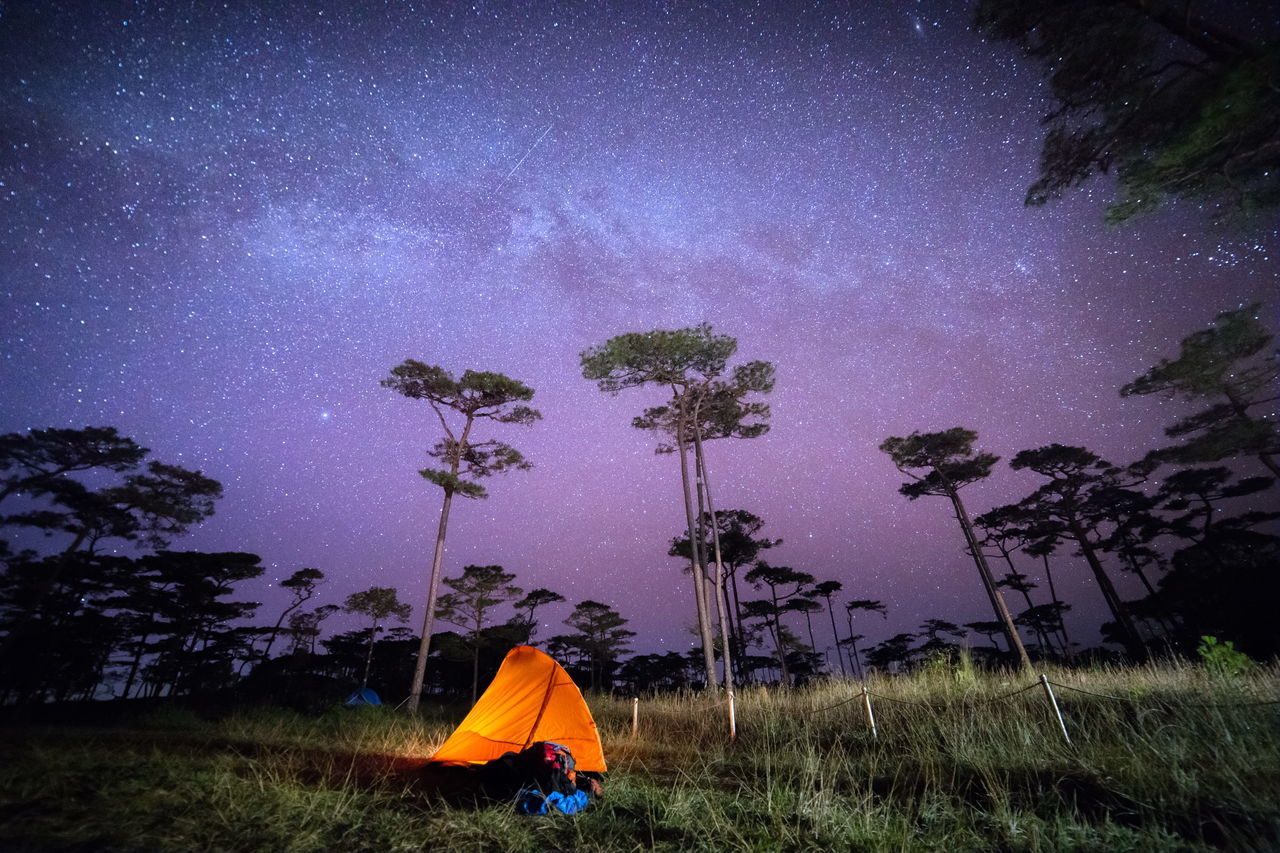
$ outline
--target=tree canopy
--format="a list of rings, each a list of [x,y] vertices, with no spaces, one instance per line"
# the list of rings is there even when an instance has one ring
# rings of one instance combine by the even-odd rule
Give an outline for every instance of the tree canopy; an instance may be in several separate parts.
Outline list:
[[[889,455],[897,468],[910,477],[911,481],[900,486],[900,493],[912,500],[926,495],[951,496],[959,488],[989,476],[999,457],[985,452],[974,453],[972,446],[977,437],[977,433],[959,426],[946,430],[930,433],[914,432],[908,437],[891,437],[882,442],[879,449]],[[917,474],[913,469],[923,471]]]
[[[1047,130],[1041,153],[1039,178],[1027,191],[1026,204],[1041,205],[1082,184],[1094,174],[1115,172],[1120,194],[1108,207],[1107,219],[1120,222],[1173,198],[1206,202],[1221,211],[1257,211],[1280,202],[1280,45],[1251,41],[1229,30],[1224,21],[1242,18],[1240,4],[1214,6],[1212,19],[1172,0],[980,0],[975,15],[976,26],[991,37],[1016,44],[1023,54],[1043,67],[1054,104],[1043,120]]]
[[[611,393],[647,384],[685,385],[697,378],[708,380],[720,375],[729,359],[737,349],[737,341],[732,336],[715,334],[709,324],[704,323],[694,327],[672,330],[657,330],[641,333],[625,333],[611,338],[603,344],[583,351],[580,356],[584,378],[597,382],[600,390]]]
[[[1159,395],[1198,402],[1208,401],[1211,405],[1174,423],[1164,430],[1169,437],[1187,437],[1185,444],[1153,451],[1146,459],[1153,463],[1184,463],[1211,462],[1237,455],[1255,455],[1274,476],[1280,476],[1280,467],[1274,457],[1280,453],[1280,436],[1273,416],[1266,410],[1255,413],[1254,409],[1276,400],[1274,385],[1280,365],[1272,345],[1274,338],[1258,319],[1262,304],[1258,303],[1218,314],[1213,324],[1182,339],[1177,359],[1165,359],[1121,389],[1121,396]]]

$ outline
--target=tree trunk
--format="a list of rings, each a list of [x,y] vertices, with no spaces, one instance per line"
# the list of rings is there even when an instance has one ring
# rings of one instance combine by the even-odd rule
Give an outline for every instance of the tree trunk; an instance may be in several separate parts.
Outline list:
[[[1061,639],[1061,645],[1065,659],[1070,662],[1074,659],[1065,623],[1065,619],[1062,607],[1062,603],[1056,593],[1056,588],[1052,576],[1047,553],[1041,555],[1045,571],[1046,578],[1056,614],[1058,618],[1058,629]]]
[[[416,713],[425,678],[425,668],[430,646],[444,550],[448,518],[453,497],[453,490],[446,488],[443,500],[429,582],[428,596],[423,621],[422,633],[415,663],[415,667],[410,694],[407,701],[407,712]]]
[[[1228,387],[1222,390],[1238,419],[1243,422],[1252,422],[1253,420],[1248,414],[1248,403],[1239,397],[1233,390]],[[1256,454],[1258,458],[1277,480],[1280,480],[1280,466],[1271,452],[1263,451]]]
[[[310,599],[310,594],[304,598],[300,598],[285,609],[281,614],[271,632],[268,638],[268,641],[261,655],[262,662],[266,662],[269,658],[269,652],[277,637],[280,630],[281,626],[288,615]]]
[[[732,690],[734,685],[733,674],[733,656],[731,652],[729,616],[724,586],[724,578],[725,574],[718,530],[718,520],[715,510],[699,425],[695,419],[694,426],[695,458],[702,487],[705,491],[707,509],[712,535],[712,543],[715,567],[714,584],[714,592],[721,636],[722,652],[723,683],[726,690]]]
[[[1106,602],[1122,633],[1122,641],[1131,658],[1138,661],[1145,660],[1148,656],[1147,646],[1129,616],[1126,608],[1111,580],[1101,564],[1083,529],[1075,521],[1068,523],[1068,529],[1073,539],[1077,544],[1091,569]]]
[[[1154,611],[1155,621],[1163,634],[1167,643],[1173,644],[1177,631],[1178,623],[1174,615],[1169,612],[1159,600],[1157,592],[1147,576],[1145,571],[1128,547],[1123,547],[1120,551],[1122,557],[1128,565],[1130,570],[1138,576],[1154,605]]]
[[[478,635],[473,650],[473,678],[471,696],[471,704],[475,705],[478,694],[478,678],[480,649]]]
[[[846,668],[844,659],[840,649],[840,640],[834,617],[833,604],[830,596],[826,596],[830,621],[833,633],[833,640],[837,654],[837,659],[840,666],[842,677],[847,678],[848,673]]]
[[[730,588],[732,595],[732,605],[736,639],[736,651],[740,672],[742,669],[742,662],[745,656],[747,645],[746,632],[744,627],[737,581],[737,570],[742,567],[738,566],[730,576]]]
[[[429,581],[428,597],[423,620],[422,634],[416,660],[410,696],[407,701],[407,711],[412,714],[417,711],[425,677],[425,667],[429,652],[445,545],[448,518],[453,497],[453,488],[445,487]],[[473,422],[473,415],[468,415],[464,428],[451,456],[450,472],[452,477],[456,477]]]
[[[780,678],[784,686],[790,687],[792,683],[786,660],[787,651],[783,637],[783,630],[781,624],[781,612],[775,586],[770,585],[770,592],[774,616],[772,624],[779,664]]]
[[[127,678],[120,697],[122,699],[127,699],[132,688],[136,676],[139,670],[142,657],[144,653],[146,642],[151,634],[147,633],[140,638],[136,653],[133,658]],[[148,621],[152,620],[152,615],[148,614]]]
[[[804,614],[806,620],[807,632],[810,641],[811,651],[813,655],[817,655],[816,640],[812,627],[811,612],[805,609]]]
[[[374,648],[376,641],[376,635],[378,628],[378,624],[376,619],[371,630],[371,634],[367,650],[366,661],[360,689],[367,688]]]
[[[1036,634],[1041,644],[1041,646],[1046,652],[1051,650],[1051,644],[1045,631],[1037,625],[1031,627]],[[1004,547],[1002,543],[998,543],[997,546],[1002,556],[1005,560],[1010,570],[1011,575],[1017,575],[1018,573],[1011,557],[1010,551]],[[1022,588],[1018,590],[1023,596],[1028,609],[1035,608],[1033,602],[1026,587],[1020,584]]]
[[[994,584],[994,580],[979,545],[971,523],[958,492],[953,488],[948,488],[948,496],[952,501],[956,516],[962,528],[966,541],[974,560],[998,621],[1003,624],[1009,646],[1016,654],[1022,667],[1027,670],[1031,670],[1032,666],[1012,619],[998,588]]]
[[[705,586],[699,556],[700,548],[696,537],[697,526],[695,522],[687,455],[687,440],[685,434],[685,426],[687,414],[685,396],[673,386],[678,406],[677,423],[677,441],[687,525],[691,548],[691,572],[694,584],[695,602],[699,635],[702,646],[707,690],[714,689],[717,685],[714,657],[713,640],[710,628]]]
[[[864,674],[856,646],[856,642],[852,623],[852,611],[847,611],[847,619],[849,631],[849,652],[851,668],[855,670],[857,678],[861,681],[865,681]]]

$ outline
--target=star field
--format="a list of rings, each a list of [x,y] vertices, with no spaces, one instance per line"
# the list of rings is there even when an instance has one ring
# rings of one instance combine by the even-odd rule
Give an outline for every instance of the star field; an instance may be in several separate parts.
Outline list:
[[[177,547],[258,552],[277,581],[306,565],[326,572],[325,604],[372,585],[395,586],[420,609],[440,494],[417,475],[438,435],[429,410],[377,385],[405,357],[449,368],[500,370],[533,386],[544,419],[531,429],[496,429],[537,467],[489,481],[490,499],[456,506],[449,531],[446,574],[469,563],[502,564],[522,583],[615,605],[641,634],[636,649],[687,648],[693,607],[667,543],[683,523],[676,464],[629,422],[658,392],[605,396],[580,376],[577,353],[618,333],[707,323],[739,339],[739,357],[777,363],[771,433],[753,441],[715,443],[710,451],[719,507],[751,509],[783,543],[770,560],[844,583],[846,597],[883,599],[891,619],[873,627],[887,636],[934,616],[960,622],[990,617],[946,506],[897,496],[900,476],[876,446],[887,436],[966,425],[1000,456],[1048,443],[1082,444],[1121,464],[1157,445],[1182,406],[1153,398],[1120,400],[1117,390],[1225,309],[1276,294],[1276,220],[1245,232],[1212,225],[1193,206],[1176,206],[1119,229],[1102,225],[1105,179],[1045,209],[1021,206],[1036,169],[1046,97],[1039,70],[970,31],[968,3],[283,3],[252,6],[107,2],[0,5],[0,299],[3,305],[0,431],[109,423],[172,463],[203,470],[227,488],[216,517]],[[1064,559],[1056,575],[1082,626],[1096,627],[1103,607],[1085,569]],[[1028,494],[1034,479],[1005,469],[965,493],[973,514]]]

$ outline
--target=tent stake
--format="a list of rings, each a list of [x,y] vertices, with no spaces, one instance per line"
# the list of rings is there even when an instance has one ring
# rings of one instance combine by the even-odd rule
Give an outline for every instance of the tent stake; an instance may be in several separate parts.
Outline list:
[[[1040,674],[1039,679],[1042,687],[1056,716],[1062,734],[1066,743],[1071,743],[1064,719],[1057,703],[1046,674]]]
[[[864,683],[861,689],[864,707],[868,723],[874,739],[879,739],[874,716],[872,709],[869,691]]]

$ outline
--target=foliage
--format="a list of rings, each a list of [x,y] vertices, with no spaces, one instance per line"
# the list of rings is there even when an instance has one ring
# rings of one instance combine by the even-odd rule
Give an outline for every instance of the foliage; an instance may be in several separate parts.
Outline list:
[[[467,630],[465,641],[472,651],[473,673],[471,689],[472,701],[477,697],[479,685],[479,661],[489,617],[493,608],[522,596],[523,591],[511,583],[516,575],[504,571],[500,565],[482,566],[470,565],[463,568],[463,574],[456,578],[446,578],[443,582],[454,591],[440,597],[438,606],[439,618]]]
[[[346,612],[363,615],[369,618],[375,626],[392,616],[402,622],[409,618],[411,611],[411,605],[399,601],[397,591],[389,587],[373,587],[350,594],[344,601],[343,608]]]
[[[392,697],[402,690],[407,673],[412,670],[418,640],[411,630],[402,626],[380,628],[371,641],[369,628],[359,628],[335,634],[321,641],[325,655],[297,656],[294,661],[279,657],[260,668],[268,676],[274,675],[272,687],[295,687],[279,683],[300,668],[304,673],[295,688],[308,697],[305,703],[294,703],[293,707],[323,708],[344,699],[356,688],[362,686],[370,687],[382,697]],[[454,680],[459,684],[467,684],[471,668],[467,666],[464,673]],[[273,689],[267,694],[274,699],[275,693]]]
[[[911,477],[911,482],[905,483],[899,489],[900,493],[912,500],[927,495],[950,496],[962,487],[988,477],[999,457],[985,452],[974,452],[972,446],[977,437],[977,433],[959,426],[939,432],[925,433],[913,432],[909,437],[888,437],[878,448],[889,455],[897,469]]]
[[[624,628],[628,621],[611,607],[596,601],[586,600],[577,604],[564,623],[578,632],[570,638],[584,656],[586,664],[589,669],[591,688],[607,687],[610,683],[619,658],[636,632]]]
[[[68,474],[99,469],[116,473],[123,473],[136,469],[149,451],[135,443],[133,439],[121,436],[114,427],[88,427],[81,429],[34,429],[27,432],[0,435],[0,484],[0,501],[16,493],[38,496],[45,493],[58,480]]]
[[[1280,599],[1280,575],[1274,568],[1280,564],[1280,537],[1255,531],[1224,528],[1174,553],[1169,572],[1160,579],[1156,600],[1180,615],[1183,632],[1192,637],[1207,635],[1232,639],[1244,653],[1264,658],[1280,654],[1280,634],[1275,629],[1275,602]]]
[[[703,441],[725,438],[755,438],[768,433],[770,409],[767,403],[747,399],[750,394],[770,392],[774,386],[774,367],[770,362],[754,361],[734,368],[732,381],[727,382],[709,379],[691,386],[684,401],[675,399],[664,405],[647,409],[633,420],[632,425],[638,429],[661,432],[675,441],[680,432],[677,425],[680,411],[685,409],[685,436],[698,435]],[[673,444],[661,443],[655,451],[659,453],[672,453],[677,449]]]
[[[1043,120],[1048,128],[1041,155],[1040,176],[1027,193],[1027,205],[1038,205],[1059,197],[1097,173],[1116,172],[1120,197],[1108,207],[1107,219],[1117,223],[1172,199],[1206,201],[1220,210],[1251,212],[1280,204],[1280,95],[1274,83],[1280,73],[1280,47],[1249,42],[1223,28],[1224,8],[1217,22],[1197,15],[1192,8],[1166,2],[1119,3],[1102,0],[980,0],[975,18],[978,28],[997,39],[1012,42],[1043,68],[1056,106]]]
[[[1236,677],[1244,674],[1255,667],[1255,662],[1247,655],[1235,649],[1233,641],[1220,642],[1215,636],[1201,636],[1201,643],[1196,650],[1207,670],[1218,676],[1227,677]]]
[[[959,647],[941,648],[927,652],[919,670],[919,676],[935,684],[942,679],[950,679],[959,684],[972,686],[977,684],[978,672],[971,653],[968,649]]]
[[[512,404],[533,399],[534,390],[520,382],[499,373],[466,370],[458,380],[442,367],[430,366],[411,358],[391,370],[391,375],[382,381],[383,386],[412,399],[426,400],[435,410],[451,409],[476,418],[484,418],[503,423],[530,425],[541,417],[540,413],[530,407]]]
[[[690,671],[697,667],[689,658],[676,652],[666,652],[661,654],[645,654],[633,656],[624,661],[618,671],[617,680],[627,687],[632,694],[651,692],[671,692],[692,687],[696,676]]]
[[[722,373],[728,359],[736,351],[737,343],[732,336],[715,334],[709,324],[704,323],[695,327],[673,330],[658,330],[642,333],[627,333],[611,338],[603,344],[583,351],[580,358],[584,378],[597,382],[600,391],[615,394],[622,390],[647,384],[686,385],[692,381],[713,379]]]
[[[755,561],[761,551],[781,545],[783,539],[755,538],[765,524],[763,519],[745,510],[719,510],[716,515],[722,560],[730,576],[738,569]],[[672,539],[668,554],[688,559],[691,553],[690,540],[687,534]],[[710,513],[702,515],[699,527],[704,533],[704,546],[711,543]]]
[[[149,695],[200,693],[227,686],[233,681],[233,663],[248,654],[248,630],[232,624],[254,613],[259,603],[222,600],[235,592],[235,585],[259,577],[264,570],[257,555],[240,553],[162,552],[139,560],[139,571],[150,580],[148,586],[155,594],[145,597],[150,638],[138,651],[153,657],[143,669],[143,684]]]
[[[35,528],[48,536],[63,532],[72,538],[64,552],[95,549],[103,540],[139,541],[152,548],[161,548],[213,514],[215,501],[222,495],[222,485],[201,473],[153,460],[143,463],[148,451],[109,427],[91,427],[80,430],[60,429],[34,430],[0,436],[0,471],[4,472],[0,500],[21,493],[37,502],[24,512],[0,517],[0,524]],[[121,474],[100,488],[92,488],[72,474]]]
[[[1139,661],[1148,655],[1146,645],[1117,589],[1097,554],[1104,525],[1115,523],[1117,497],[1124,492],[1124,472],[1085,448],[1055,444],[1018,452],[1009,464],[1013,470],[1032,470],[1048,480],[1020,503],[1035,527],[1031,540],[1048,541],[1067,540],[1077,545],[1088,563],[1119,630],[1119,638],[1132,658]]]
[[[787,567],[771,565],[760,559],[745,576],[746,580],[758,589],[768,589],[770,596],[766,599],[744,602],[744,613],[747,618],[759,620],[773,635],[782,682],[788,685],[792,682],[790,670],[788,665],[790,652],[794,650],[794,643],[788,643],[789,634],[782,622],[784,614],[796,611],[810,603],[804,596],[815,578],[810,574]]]
[[[370,621],[370,626],[367,630],[367,651],[364,672],[361,682],[361,687],[367,686],[375,642],[382,623],[389,618],[394,618],[401,622],[407,621],[411,612],[411,605],[399,601],[397,592],[394,588],[384,587],[372,587],[350,594],[343,603],[343,611],[366,616]]]
[[[304,568],[296,571],[279,584],[292,593],[292,599],[282,612],[268,635],[268,639],[261,656],[263,660],[268,659],[276,638],[284,621],[315,595],[324,578],[323,572],[314,568]]]
[[[1147,456],[1148,465],[1211,462],[1239,455],[1257,456],[1275,477],[1280,475],[1274,455],[1280,452],[1280,437],[1271,409],[1255,410],[1274,400],[1274,384],[1280,365],[1272,345],[1274,339],[1259,319],[1260,302],[1218,314],[1210,328],[1200,330],[1183,339],[1177,359],[1162,359],[1157,365],[1121,389],[1122,396],[1159,394],[1168,398],[1211,403],[1207,408],[1181,419],[1164,430],[1169,437],[1190,437],[1184,444],[1153,451]]]
[[[537,588],[527,593],[518,601],[514,603],[514,607],[518,613],[522,613],[524,617],[518,617],[517,621],[522,625],[522,642],[531,642],[535,636],[537,627],[536,613],[539,608],[549,605],[565,601],[565,597],[551,590],[543,588]]]
[[[391,370],[391,375],[382,381],[383,386],[412,399],[426,400],[437,416],[446,435],[427,453],[445,462],[446,469],[421,469],[420,476],[443,489],[446,495],[456,494],[475,499],[487,497],[486,489],[476,480],[509,470],[526,470],[532,467],[519,451],[507,444],[496,440],[476,441],[471,438],[472,425],[478,419],[529,426],[542,417],[539,411],[519,403],[533,399],[534,389],[502,374],[466,370],[458,380],[442,368],[409,359]],[[461,414],[462,426],[450,426],[446,412]]]
[[[445,578],[444,583],[454,591],[439,598],[439,609],[441,618],[477,634],[486,624],[489,613],[496,606],[514,600],[524,592],[511,583],[516,575],[504,571],[501,566],[492,565],[488,566],[469,565],[464,568],[461,576],[454,578]]]

